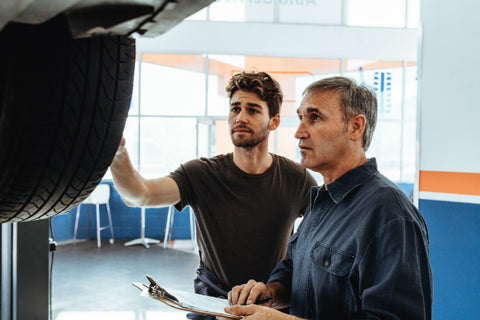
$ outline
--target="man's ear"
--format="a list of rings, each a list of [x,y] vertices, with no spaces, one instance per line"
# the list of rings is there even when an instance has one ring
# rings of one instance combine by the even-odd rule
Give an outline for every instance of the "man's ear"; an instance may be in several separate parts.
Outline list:
[[[351,118],[349,122],[350,122],[350,138],[352,141],[361,140],[363,144],[363,139],[366,123],[366,118],[362,113]]]
[[[280,121],[280,114],[276,114],[276,115],[271,118],[270,117],[269,124],[269,129],[272,131],[279,127]]]

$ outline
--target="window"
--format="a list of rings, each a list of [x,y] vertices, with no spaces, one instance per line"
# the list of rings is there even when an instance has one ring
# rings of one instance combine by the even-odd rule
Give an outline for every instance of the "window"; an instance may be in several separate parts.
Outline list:
[[[223,55],[208,55],[208,116],[214,116],[227,117],[229,103],[225,89],[232,74],[245,69],[245,56]]]
[[[368,157],[376,157],[379,164],[379,170],[393,181],[400,182],[413,182],[415,170],[416,108],[416,63],[405,64],[397,61],[381,61],[351,60],[345,61],[346,69],[345,75],[369,86],[375,90],[377,96],[378,110],[377,124],[371,145],[367,153]]]
[[[336,25],[343,25],[373,27],[416,28],[419,22],[420,0],[217,0],[208,7],[189,17],[188,20],[203,20],[237,22],[258,22],[281,23]]]
[[[196,132],[197,121],[195,118],[155,117],[142,117],[140,123],[140,172],[146,177],[157,177],[167,175],[181,164],[196,157],[196,142],[197,130]]]
[[[420,18],[420,0],[407,0],[407,27],[410,28],[417,28],[419,24]]]
[[[279,22],[284,23],[321,24],[338,25],[342,23],[342,0],[278,0]]]
[[[144,115],[200,115],[204,114],[205,106],[205,58],[198,55],[142,54],[141,83],[142,88],[140,97],[141,105],[141,113]]]
[[[274,22],[274,10],[275,0],[217,0],[209,6],[209,15],[211,20],[216,21],[237,21],[260,22]]]
[[[302,98],[303,91],[311,82],[324,78],[341,74],[372,87],[377,93],[379,110],[377,127],[367,157],[377,157],[381,172],[396,182],[413,182],[415,173],[416,105],[416,63],[412,62],[341,59],[314,59],[298,58],[210,55],[143,54],[134,86],[138,93],[138,99],[133,101],[124,135],[127,139],[127,146],[134,165],[147,177],[156,177],[166,175],[186,161],[202,156],[208,157],[233,151],[227,120],[228,110],[228,98],[224,89],[232,75],[243,70],[266,71],[280,83],[284,96],[280,127],[270,134],[269,150],[298,162],[300,158],[298,143],[294,137],[298,122],[296,111]]]
[[[400,28],[405,26],[405,13],[406,0],[348,0],[347,17],[347,25],[356,26],[394,27],[398,27]]]

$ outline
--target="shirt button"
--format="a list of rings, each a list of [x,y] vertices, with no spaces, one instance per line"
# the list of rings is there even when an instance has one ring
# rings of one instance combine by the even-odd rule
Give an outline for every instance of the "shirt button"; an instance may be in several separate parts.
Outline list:
[[[322,262],[322,266],[325,268],[327,268],[331,265],[331,261],[330,257],[325,257]]]

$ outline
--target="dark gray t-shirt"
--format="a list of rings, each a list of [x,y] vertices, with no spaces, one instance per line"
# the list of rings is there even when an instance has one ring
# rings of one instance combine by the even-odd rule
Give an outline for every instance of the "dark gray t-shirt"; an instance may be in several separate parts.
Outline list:
[[[190,161],[182,165],[169,175],[177,182],[182,200],[175,206],[178,211],[190,204],[194,212],[196,219],[197,237],[203,264],[221,280],[226,287],[227,291],[236,285],[245,283],[250,279],[266,282],[271,272],[278,262],[285,257],[288,242],[295,219],[304,213],[308,207],[311,186],[316,185],[314,178],[301,166],[286,158],[272,154],[273,160],[271,167],[261,174],[248,174],[238,168],[233,161],[233,154],[229,153],[211,158],[202,158]]]

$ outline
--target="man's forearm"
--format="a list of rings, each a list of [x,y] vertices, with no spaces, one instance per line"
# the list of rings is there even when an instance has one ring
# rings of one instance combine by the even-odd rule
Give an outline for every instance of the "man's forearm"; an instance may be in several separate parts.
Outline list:
[[[110,167],[114,184],[120,195],[126,204],[130,206],[142,206],[144,201],[145,189],[145,181],[144,179],[133,166],[131,162],[127,151],[125,147],[121,147],[120,146]]]

